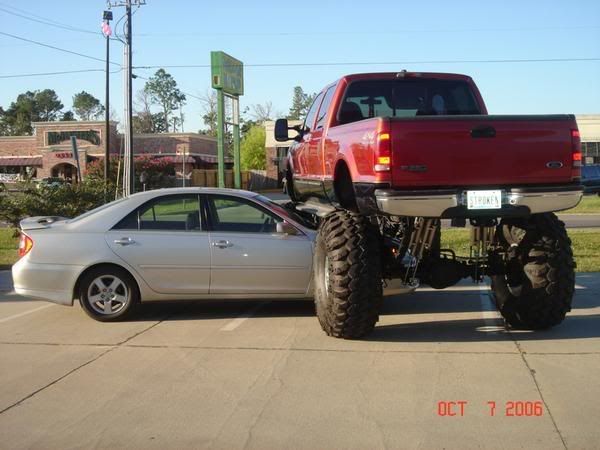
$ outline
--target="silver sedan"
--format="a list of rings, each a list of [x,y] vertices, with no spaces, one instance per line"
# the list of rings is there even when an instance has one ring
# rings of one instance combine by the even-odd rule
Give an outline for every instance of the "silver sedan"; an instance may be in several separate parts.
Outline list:
[[[88,315],[97,320],[106,321],[122,319],[131,314],[139,302],[194,299],[308,298],[312,296],[311,285],[313,246],[316,233],[302,218],[259,194],[238,190],[203,188],[177,188],[144,192],[110,203],[71,220],[54,217],[38,217],[22,220],[21,225],[20,259],[12,268],[15,291],[21,295],[71,306],[76,298]]]

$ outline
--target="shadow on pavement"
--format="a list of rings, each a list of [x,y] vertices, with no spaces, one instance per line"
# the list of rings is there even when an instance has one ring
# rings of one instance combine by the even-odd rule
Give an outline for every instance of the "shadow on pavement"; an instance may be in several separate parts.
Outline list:
[[[549,330],[529,331],[508,331],[504,329],[500,320],[497,321],[497,326],[489,326],[481,319],[448,320],[412,323],[402,323],[391,325],[383,325],[377,326],[372,334],[364,340],[371,341],[402,342],[464,342],[497,341],[511,339],[522,341],[565,340],[593,338],[600,337],[600,315],[590,315],[588,316],[568,316],[563,323]]]

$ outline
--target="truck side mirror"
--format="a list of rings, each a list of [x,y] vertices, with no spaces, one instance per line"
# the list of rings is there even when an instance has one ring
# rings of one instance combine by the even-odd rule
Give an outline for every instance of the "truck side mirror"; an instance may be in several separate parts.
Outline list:
[[[278,119],[275,123],[274,133],[276,141],[281,142],[290,140],[289,134],[288,132],[289,128],[287,119]]]

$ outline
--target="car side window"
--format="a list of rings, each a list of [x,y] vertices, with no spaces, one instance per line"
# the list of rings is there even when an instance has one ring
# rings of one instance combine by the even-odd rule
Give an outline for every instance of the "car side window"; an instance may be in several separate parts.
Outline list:
[[[247,200],[235,197],[211,195],[207,196],[208,212],[210,220],[212,231],[228,232],[272,233],[276,231],[276,223],[284,221],[280,217]]]
[[[318,114],[317,121],[315,126],[315,130],[322,129],[324,126],[325,118],[333,97],[335,90],[335,86],[331,86],[326,92],[321,106]]]
[[[132,229],[147,230],[170,231],[200,231],[201,227],[199,203],[199,199],[197,195],[178,195],[174,196],[160,197],[146,203],[131,213],[118,223],[113,229]]]
[[[313,128],[313,125],[315,121],[316,115],[320,105],[323,98],[323,92],[321,92],[315,99],[312,104],[306,116],[305,122],[303,127],[306,132],[310,132]]]

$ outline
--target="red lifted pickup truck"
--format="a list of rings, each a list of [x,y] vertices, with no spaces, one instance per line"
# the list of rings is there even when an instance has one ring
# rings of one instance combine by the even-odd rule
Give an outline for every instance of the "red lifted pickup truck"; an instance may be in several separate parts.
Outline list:
[[[473,79],[465,75],[403,72],[348,75],[325,87],[316,97],[302,126],[290,128],[285,118],[276,121],[275,139],[288,141],[292,128],[297,134],[289,151],[286,188],[297,210],[315,212],[320,216],[314,268],[316,312],[326,333],[351,339],[369,333],[377,321],[383,283],[400,278],[407,287],[416,287],[421,282],[436,288],[445,288],[470,275],[479,282],[485,274],[491,277],[496,304],[510,327],[545,328],[560,323],[570,309],[574,286],[574,260],[565,227],[552,212],[574,207],[581,199],[581,154],[578,128],[573,115],[489,115]],[[453,226],[471,225],[471,257],[459,259],[451,249],[440,249],[440,218],[451,218]]]

